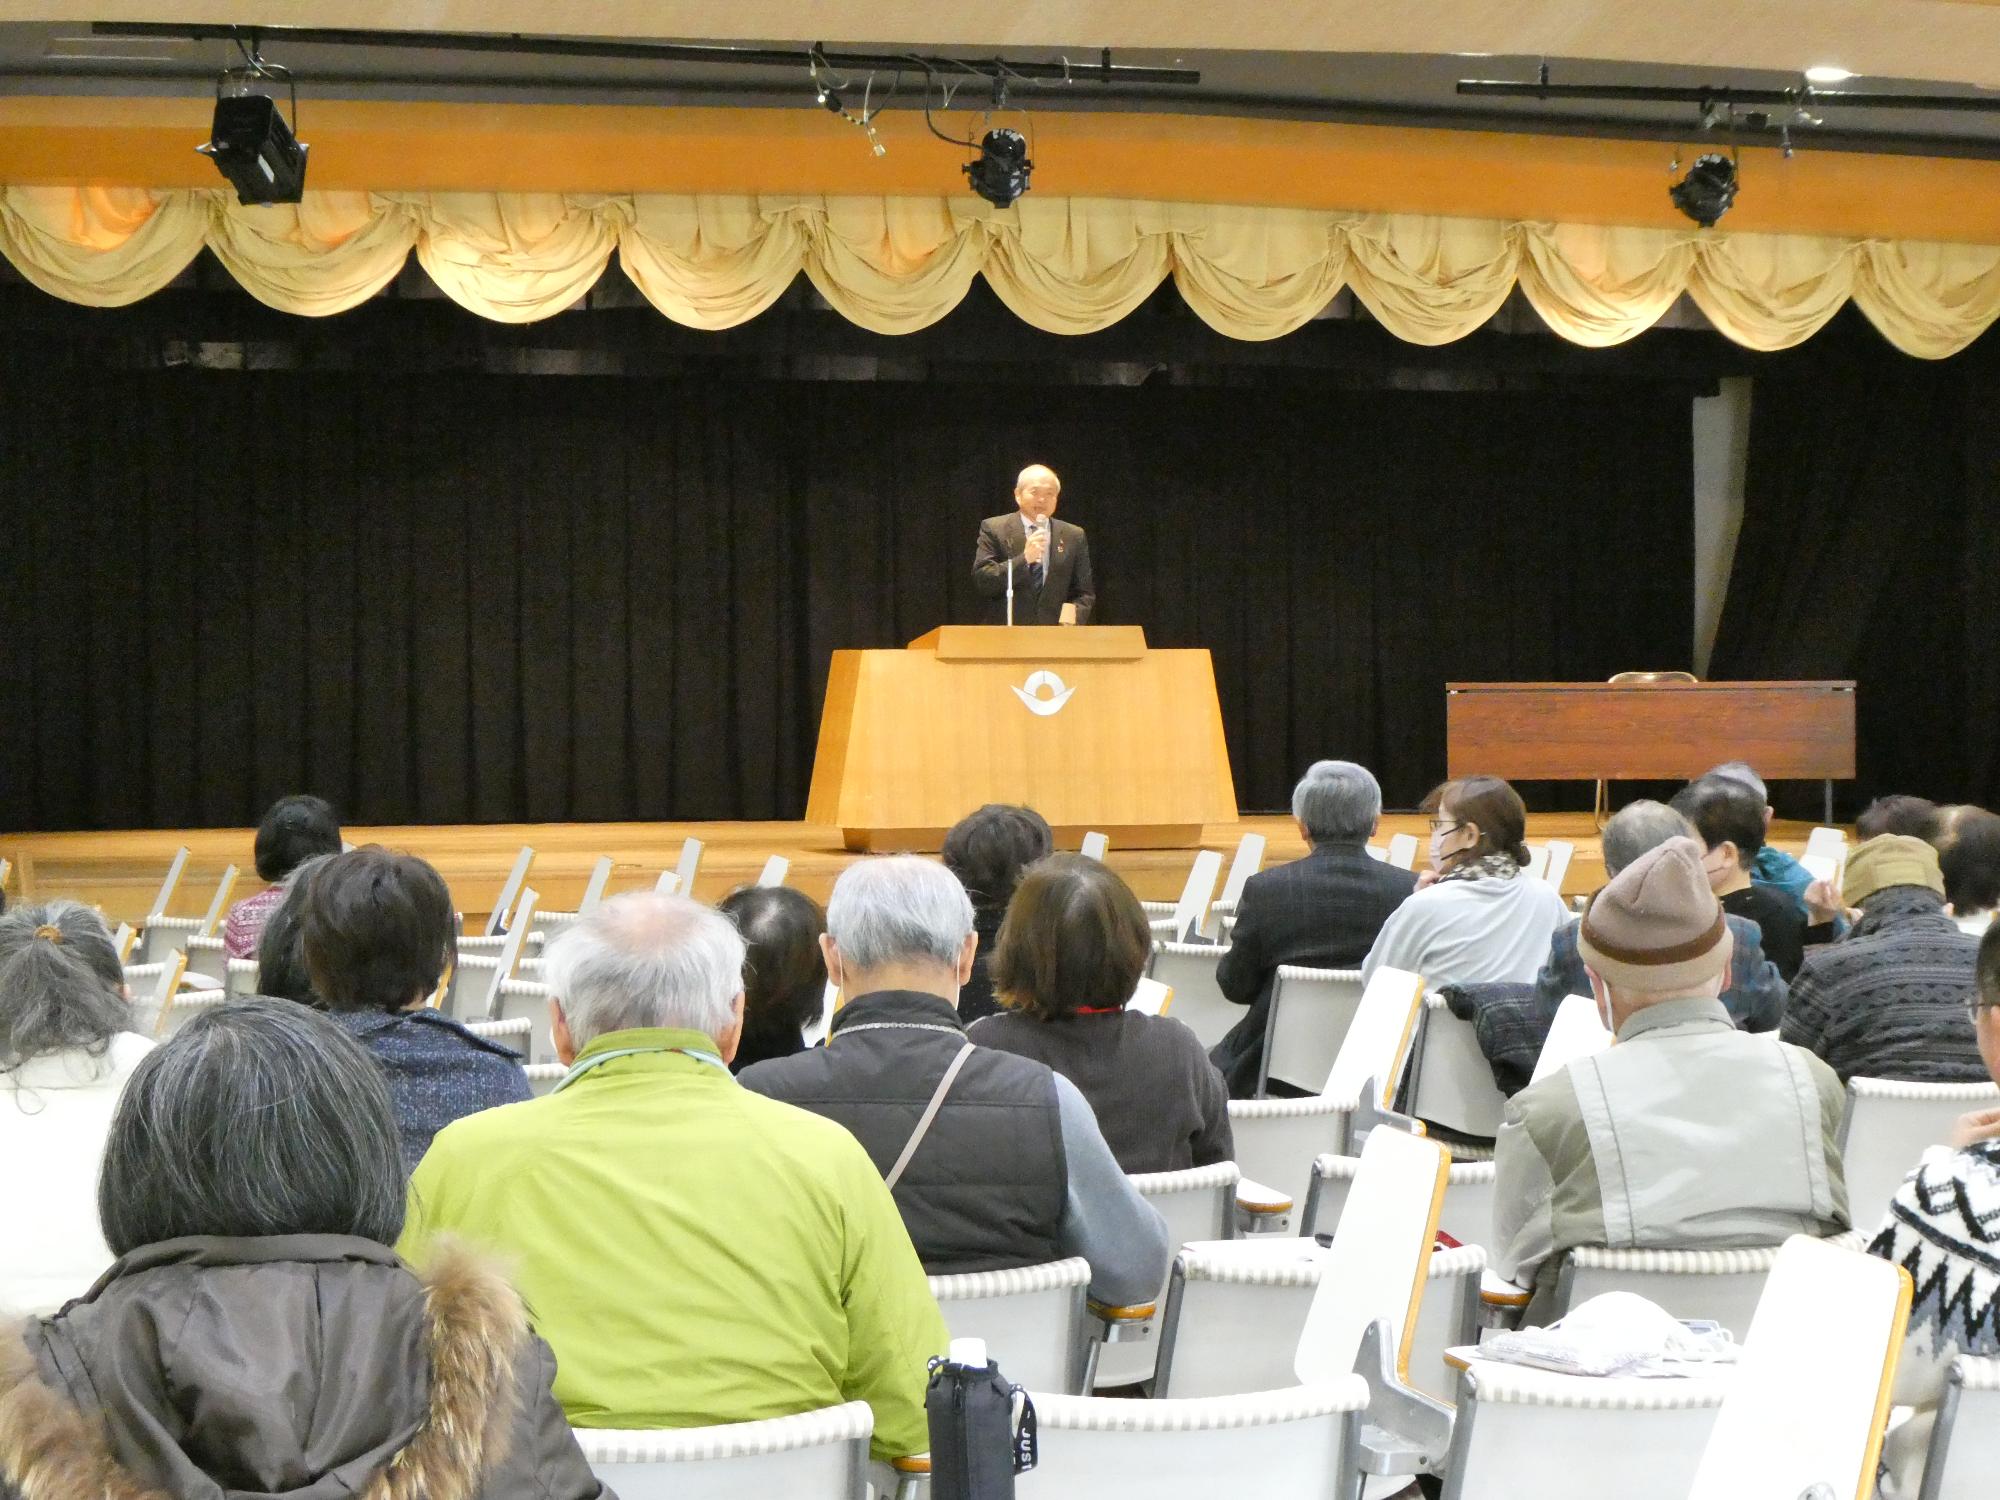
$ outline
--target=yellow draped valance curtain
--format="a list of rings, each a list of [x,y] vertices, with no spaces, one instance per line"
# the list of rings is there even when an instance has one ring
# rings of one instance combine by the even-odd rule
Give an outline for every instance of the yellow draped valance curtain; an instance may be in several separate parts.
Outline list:
[[[1684,291],[1728,338],[1763,351],[1803,342],[1851,298],[1894,345],[1915,357],[1942,358],[1962,349],[2000,314],[2000,247],[1032,196],[1003,211],[969,198],[651,195],[308,193],[302,205],[241,208],[225,191],[13,186],[0,189],[0,252],[33,284],[63,299],[102,307],[131,303],[167,285],[206,244],[252,296],[291,314],[332,315],[366,301],[396,277],[411,250],[446,295],[484,318],[525,323],[557,313],[583,297],[617,250],[624,271],[653,305],[679,323],[714,330],[747,321],[772,303],[801,271],[847,319],[881,333],[906,333],[941,319],[980,273],[1023,320],[1053,333],[1089,333],[1125,317],[1169,274],[1198,316],[1229,337],[1268,340],[1297,329],[1346,287],[1398,338],[1432,346],[1465,336],[1490,318],[1516,284],[1557,335],[1586,346],[1619,344],[1651,326]]]

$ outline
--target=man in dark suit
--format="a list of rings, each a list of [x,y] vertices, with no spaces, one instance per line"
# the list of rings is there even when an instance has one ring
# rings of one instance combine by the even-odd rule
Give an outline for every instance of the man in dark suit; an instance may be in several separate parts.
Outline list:
[[[1005,624],[1008,562],[1011,558],[1014,595],[1013,624],[1087,624],[1096,599],[1086,533],[1081,527],[1052,518],[1060,495],[1060,481],[1052,470],[1038,463],[1021,471],[1014,490],[1018,511],[985,519],[980,526],[972,577],[978,594],[995,601],[990,619]]]
[[[1358,969],[1388,917],[1415,890],[1416,874],[1374,859],[1365,846],[1379,824],[1381,788],[1368,769],[1345,760],[1315,762],[1293,791],[1292,814],[1311,847],[1306,858],[1253,875],[1243,889],[1229,950],[1218,963],[1217,982],[1229,1001],[1250,1006],[1248,1014],[1210,1052],[1234,1099],[1254,1097],[1276,969],[1285,964],[1341,969]]]

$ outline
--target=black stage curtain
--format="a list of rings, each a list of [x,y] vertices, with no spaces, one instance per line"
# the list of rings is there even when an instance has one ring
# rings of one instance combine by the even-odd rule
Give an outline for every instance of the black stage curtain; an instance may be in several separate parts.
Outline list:
[[[319,372],[53,370],[0,373],[0,693],[0,828],[247,825],[280,793],[316,790],[357,823],[800,817],[831,650],[900,645],[943,620],[979,618],[968,575],[977,520],[1011,507],[1012,475],[1036,459],[1062,472],[1065,516],[1090,528],[1105,622],[1141,622],[1154,645],[1213,649],[1241,805],[1277,809],[1312,758],[1349,756],[1378,768],[1391,806],[1410,806],[1443,770],[1443,684],[1450,679],[1599,679],[1620,668],[1686,666],[1691,628],[1690,416],[1687,385],[1611,383],[1536,393],[984,386]],[[1808,640],[1824,630],[1801,600]]]
[[[1809,366],[1796,361],[1758,381],[1754,390],[1743,522],[1711,670],[1718,679],[1854,678],[1857,682],[1857,780],[1837,788],[1837,814],[1847,818],[1877,794],[1904,793],[1993,805],[2000,796],[2000,755],[1993,732],[2000,710],[2000,434],[1990,417],[1999,390],[1984,346],[1949,363],[1930,364],[1896,355],[1873,339],[1832,341]],[[1776,794],[1782,812],[1818,819],[1818,788],[1790,787]]]

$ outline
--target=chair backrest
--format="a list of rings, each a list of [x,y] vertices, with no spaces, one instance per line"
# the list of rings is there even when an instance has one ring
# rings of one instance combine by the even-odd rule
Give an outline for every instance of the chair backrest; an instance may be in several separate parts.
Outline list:
[[[1405,1377],[1450,1165],[1448,1154],[1438,1144],[1394,1130],[1375,1130],[1364,1143],[1348,1209],[1334,1233],[1329,1259],[1299,1344],[1295,1368],[1301,1382],[1329,1381],[1354,1368],[1363,1332],[1375,1320],[1385,1318],[1399,1333],[1397,1368]]]
[[[535,851],[531,846],[523,845],[519,851],[507,877],[490,910],[483,931],[486,936],[498,936],[505,927],[514,902],[524,884],[535,857]]]
[[[1413,1077],[1409,1114],[1462,1135],[1492,1139],[1497,1133],[1506,1101],[1477,1042],[1473,1023],[1453,1015],[1440,994],[1427,994],[1412,1063]]]
[[[1880,1222],[1896,1192],[1928,1146],[1945,1143],[1958,1117],[1973,1110],[2000,1106],[2000,1086],[1989,1084],[1933,1084],[1855,1076],[1848,1080],[1846,1109],[1839,1134],[1852,1224],[1872,1226]]]
[[[1226,1162],[1178,1171],[1130,1175],[1132,1186],[1159,1212],[1166,1225],[1170,1247],[1175,1253],[1182,1244],[1233,1238],[1235,1190],[1241,1174],[1235,1162]],[[1099,1358],[1093,1387],[1103,1389],[1139,1384],[1152,1378],[1156,1356],[1160,1306],[1166,1293],[1167,1278],[1163,1277],[1153,1314],[1145,1323],[1145,1335],[1103,1345]]]
[[[1438,1226],[1441,1232],[1463,1243],[1475,1243],[1490,1238],[1495,1194],[1496,1166],[1489,1161],[1454,1161],[1450,1166]],[[1336,1230],[1348,1204],[1360,1158],[1344,1154],[1327,1154],[1315,1158],[1300,1220],[1301,1235],[1331,1234]]]
[[[1644,1297],[1680,1319],[1714,1319],[1741,1341],[1745,1337],[1779,1252],[1778,1246],[1717,1249],[1642,1250],[1577,1247],[1567,1251],[1557,1277],[1554,1314],[1558,1314],[1585,1301],[1611,1291],[1627,1291]],[[1858,1250],[1863,1242],[1857,1235],[1837,1236],[1831,1243]]]
[[[1262,833],[1245,833],[1240,840],[1219,897],[1210,906],[1200,928],[1202,936],[1213,941],[1218,936],[1224,911],[1233,913],[1238,907],[1243,889],[1248,879],[1260,869],[1268,842]]]
[[[198,929],[198,936],[213,937],[224,918],[239,873],[237,865],[229,864],[224,870],[215,893]]]
[[[205,988],[197,990],[178,990],[167,999],[164,1010],[160,1012],[155,1027],[155,1035],[162,1038],[172,1035],[202,1012],[222,1003],[229,997],[219,988]]]
[[[165,915],[191,855],[190,849],[184,845],[178,849],[148,910],[147,922],[151,922]]]
[[[1128,1001],[1126,1008],[1139,1013],[1158,1016],[1167,1012],[1174,992],[1171,987],[1151,977],[1141,976],[1133,995]]]
[[[1315,1160],[1325,1154],[1346,1152],[1351,1141],[1355,1111],[1329,1094],[1305,1098],[1230,1100],[1227,1105],[1234,1145],[1234,1158],[1244,1178],[1287,1195],[1296,1207],[1307,1203]]]
[[[669,895],[677,894],[679,889],[679,876],[675,870],[666,870],[661,873],[656,882],[654,889],[658,894]]]
[[[1258,1495],[1331,1497],[1346,1494],[1355,1462],[1359,1415],[1367,1401],[1367,1386],[1360,1376],[1349,1374],[1337,1382],[1244,1395],[1139,1402],[1098,1397],[1037,1396],[1041,1463],[1015,1480],[1015,1494],[1028,1500],[1208,1500],[1252,1486]]]
[[[981,1338],[1007,1378],[1031,1390],[1081,1394],[1086,1349],[1085,1324],[1090,1265],[1080,1257],[1012,1270],[929,1277],[929,1285],[952,1338]]]
[[[1818,1484],[1838,1500],[1864,1500],[1871,1494],[1911,1300],[1910,1274],[1884,1260],[1801,1235],[1781,1246],[1742,1347],[1741,1356],[1689,1491],[1689,1500],[1720,1500],[1744,1496],[1802,1496]]]
[[[1546,843],[1532,843],[1527,846],[1529,854],[1529,861],[1525,872],[1536,879],[1545,879],[1551,857]]]
[[[1108,835],[1102,832],[1092,831],[1086,833],[1081,842],[1080,851],[1084,856],[1103,861],[1108,851]]]
[[[113,935],[113,943],[122,965],[129,961],[138,935],[138,929],[130,923],[120,923]]]
[[[1930,1441],[1919,1500],[1991,1500],[1995,1475],[2000,1472],[2000,1360],[1960,1357],[1951,1363]]]
[[[1336,970],[1280,964],[1273,979],[1256,1093],[1263,1097],[1271,1078],[1312,1092],[1322,1090],[1364,995],[1363,976],[1359,970]]]
[[[695,883],[705,846],[702,840],[689,837],[684,840],[680,857],[675,870],[678,894],[692,898],[695,893]]]
[[[531,1094],[536,1097],[541,1097],[552,1091],[568,1071],[566,1066],[558,1062],[554,1063],[524,1065],[523,1071],[529,1083]]]
[[[498,955],[484,994],[470,1001],[457,1019],[493,1019],[498,1018],[502,984],[513,978],[535,917],[538,894],[532,886],[522,890],[504,943]]]
[[[228,960],[223,938],[198,934],[188,936],[182,950],[188,955],[188,972],[205,976],[220,985],[226,982]]]
[[[575,1429],[576,1438],[594,1474],[626,1500],[762,1500],[779,1495],[788,1500],[862,1500],[867,1488],[869,1443],[873,1427],[872,1409],[858,1401],[793,1416],[721,1426],[643,1430]]]
[[[224,983],[225,993],[231,998],[239,998],[260,993],[260,969],[257,959],[231,959],[227,961]]]
[[[1213,1048],[1245,1014],[1244,1007],[1231,1004],[1223,995],[1216,980],[1216,969],[1227,946],[1156,941],[1147,971],[1148,976],[1170,987],[1174,995],[1171,1011],[1173,1018],[1189,1026],[1205,1048]]]
[[[1203,850],[1196,855],[1173,912],[1173,936],[1176,941],[1186,942],[1195,935],[1205,920],[1208,906],[1213,898],[1221,872],[1222,856],[1219,851]]]
[[[546,1063],[554,1060],[555,1056],[549,1011],[551,992],[546,985],[531,981],[515,979],[502,981],[491,1018],[485,1021],[472,1020],[464,1023],[480,1034],[488,1035],[519,1052],[527,1063]],[[489,1033],[479,1030],[483,1027],[507,1028]]]
[[[1455,1382],[1456,1411],[1443,1491],[1444,1500],[1487,1500],[1494,1496],[1533,1496],[1537,1500],[1602,1500],[1606,1475],[1615,1474],[1618,1500],[1685,1500],[1729,1383],[1725,1378],[1708,1376],[1680,1379],[1584,1378],[1491,1361],[1475,1361]]]
[[[785,856],[775,854],[768,857],[760,872],[756,884],[760,887],[777,887],[785,885],[791,863]]]
[[[1406,870],[1413,869],[1419,846],[1417,837],[1408,833],[1398,833],[1391,836],[1387,849],[1387,862],[1392,866]]]
[[[1575,853],[1575,843],[1565,840],[1551,839],[1546,841],[1547,857],[1543,877],[1559,894]]]
[[[1378,1111],[1392,1108],[1414,1049],[1425,994],[1421,975],[1385,967],[1377,970],[1364,987],[1363,995],[1329,1071],[1323,1093],[1345,1105],[1367,1103]]]
[[[581,916],[592,912],[602,901],[614,868],[614,860],[609,856],[602,856],[596,861],[577,908],[576,915]]]
[[[1569,1062],[1601,1052],[1612,1044],[1612,1033],[1604,1026],[1595,998],[1570,994],[1559,1006],[1535,1065],[1531,1081],[1536,1082],[1566,1066]]]

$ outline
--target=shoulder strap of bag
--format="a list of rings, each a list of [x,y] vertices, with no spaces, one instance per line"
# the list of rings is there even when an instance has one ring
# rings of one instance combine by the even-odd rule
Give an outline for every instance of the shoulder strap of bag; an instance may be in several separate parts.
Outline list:
[[[897,1160],[884,1178],[886,1186],[893,1190],[934,1122],[953,1083],[975,1047],[968,1040],[953,1058]]]

